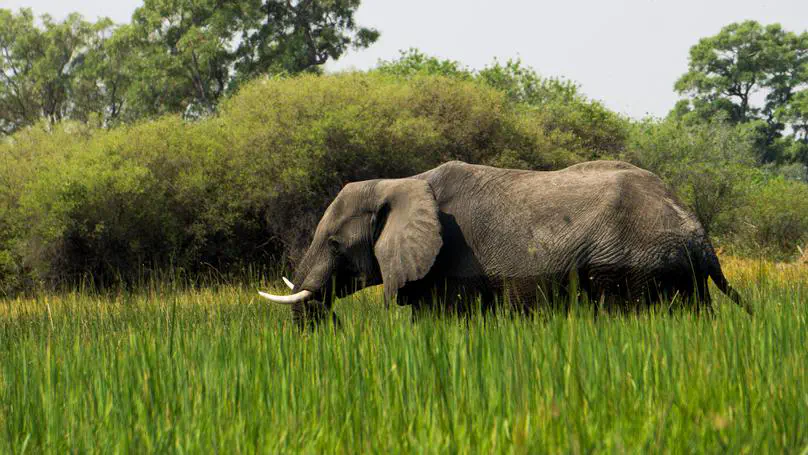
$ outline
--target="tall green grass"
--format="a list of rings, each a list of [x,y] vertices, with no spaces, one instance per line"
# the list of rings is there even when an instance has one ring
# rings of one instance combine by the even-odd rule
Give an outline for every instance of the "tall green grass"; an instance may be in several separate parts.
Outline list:
[[[736,284],[758,311],[751,318],[724,298],[718,298],[716,317],[699,317],[687,312],[597,317],[583,305],[569,312],[526,318],[500,314],[486,319],[425,318],[413,324],[407,308],[384,309],[374,289],[337,303],[343,329],[325,326],[314,332],[300,333],[291,323],[288,311],[257,300],[253,289],[225,285],[199,290],[155,286],[136,293],[98,295],[86,292],[0,302],[0,450],[13,453],[30,452],[297,452],[641,452],[801,453],[808,444],[808,272],[801,268],[788,280],[772,267],[748,265],[733,276],[751,276]]]

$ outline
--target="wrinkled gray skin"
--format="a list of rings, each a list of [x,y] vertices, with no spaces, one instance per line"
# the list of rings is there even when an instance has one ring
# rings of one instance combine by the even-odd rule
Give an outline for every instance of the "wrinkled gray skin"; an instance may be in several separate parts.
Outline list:
[[[292,307],[297,323],[316,322],[328,316],[333,297],[341,297],[368,285],[383,284],[386,301],[413,305],[414,316],[437,304],[444,310],[461,312],[478,296],[484,308],[489,308],[504,295],[515,306],[528,309],[549,301],[552,294],[568,289],[570,277],[577,276],[578,286],[596,302],[635,305],[663,298],[691,299],[710,310],[707,277],[740,305],[739,295],[729,287],[703,228],[654,174],[620,161],[597,161],[578,164],[560,171],[544,172],[502,169],[453,161],[411,178],[363,181],[346,185],[323,215],[311,243],[294,276],[295,291],[310,290],[316,299]]]

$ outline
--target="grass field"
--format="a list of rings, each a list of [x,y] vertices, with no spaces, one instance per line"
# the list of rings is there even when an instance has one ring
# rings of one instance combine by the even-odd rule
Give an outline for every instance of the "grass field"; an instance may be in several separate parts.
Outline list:
[[[486,320],[426,319],[412,324],[407,308],[383,308],[374,289],[338,303],[337,310],[345,326],[340,331],[325,328],[304,335],[292,327],[288,310],[258,301],[254,289],[224,285],[196,291],[154,286],[139,293],[102,296],[85,293],[0,301],[0,450],[7,452],[225,452],[482,452],[541,453],[545,452],[804,453],[808,450],[808,266],[780,266],[769,263],[724,259],[725,273],[757,310],[752,318],[721,296],[715,318],[697,317],[687,312],[598,317],[582,305],[571,312],[530,319],[501,316]]]

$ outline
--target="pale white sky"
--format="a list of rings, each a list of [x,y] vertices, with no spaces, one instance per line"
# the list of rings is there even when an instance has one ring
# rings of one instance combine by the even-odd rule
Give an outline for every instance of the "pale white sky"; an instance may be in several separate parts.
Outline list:
[[[779,22],[788,30],[801,32],[808,28],[808,0],[496,0],[363,0],[357,15],[359,24],[376,27],[383,33],[380,40],[369,49],[353,52],[328,66],[329,70],[366,69],[375,65],[378,60],[396,58],[400,49],[416,47],[428,54],[456,60],[473,68],[481,68],[497,57],[503,61],[516,56],[545,76],[563,76],[581,84],[584,92],[615,110],[638,118],[648,114],[662,117],[672,108],[677,98],[673,88],[674,81],[686,71],[688,50],[699,38],[715,34],[727,23],[751,19],[766,23]],[[127,22],[141,0],[0,0],[0,8],[31,7],[37,14],[47,12],[59,20],[73,10],[91,19],[105,15],[118,22]]]

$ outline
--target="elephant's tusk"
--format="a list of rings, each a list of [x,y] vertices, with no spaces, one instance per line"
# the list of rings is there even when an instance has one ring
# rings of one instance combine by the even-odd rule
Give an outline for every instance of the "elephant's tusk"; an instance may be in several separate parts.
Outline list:
[[[294,284],[289,280],[285,277],[282,277],[282,279],[287,286],[288,286],[290,290],[293,290],[294,288]]]
[[[313,295],[312,291],[304,290],[295,294],[287,296],[278,296],[266,293],[259,291],[259,295],[275,303],[289,305],[297,303],[301,303],[306,301],[310,299]]]

